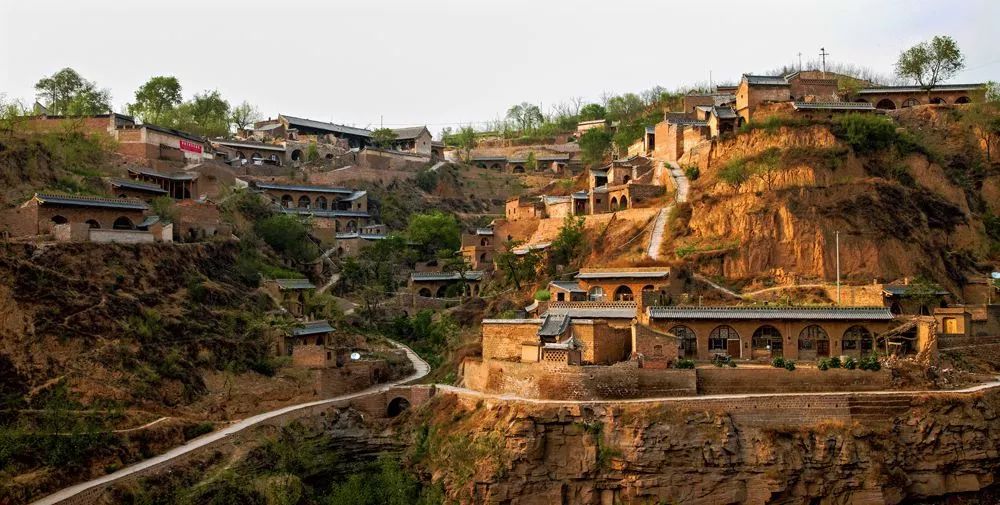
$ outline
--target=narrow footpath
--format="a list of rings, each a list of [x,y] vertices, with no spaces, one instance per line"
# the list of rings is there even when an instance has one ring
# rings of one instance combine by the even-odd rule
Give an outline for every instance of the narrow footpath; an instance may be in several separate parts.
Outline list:
[[[255,426],[263,422],[290,412],[311,407],[324,405],[344,400],[359,398],[384,392],[396,386],[414,382],[426,376],[430,370],[430,366],[407,346],[393,341],[389,341],[405,351],[414,368],[414,373],[406,377],[393,382],[379,385],[357,392],[326,399],[294,405],[249,417],[220,430],[201,436],[162,454],[104,476],[69,487],[34,502],[39,505],[60,503],[92,488],[110,483],[184,455],[239,432]]]
[[[662,245],[665,231],[670,212],[677,203],[682,203],[687,202],[689,191],[689,181],[681,168],[674,162],[663,162],[669,164],[670,168],[669,172],[675,183],[676,191],[673,202],[669,205],[661,209],[657,215],[650,237],[650,242],[648,247],[647,254],[652,260],[660,260],[662,253]],[[657,164],[661,160],[654,160]]]

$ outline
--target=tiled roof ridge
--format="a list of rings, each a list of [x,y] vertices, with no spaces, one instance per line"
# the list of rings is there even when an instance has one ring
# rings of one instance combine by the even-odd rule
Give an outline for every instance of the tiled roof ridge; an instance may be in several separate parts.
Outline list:
[[[127,203],[141,205],[145,206],[146,204],[139,199],[129,198],[124,199],[120,198],[83,195],[72,195],[44,192],[36,192],[35,196],[43,200],[47,198],[56,199],[64,199],[84,201],[106,203]]]

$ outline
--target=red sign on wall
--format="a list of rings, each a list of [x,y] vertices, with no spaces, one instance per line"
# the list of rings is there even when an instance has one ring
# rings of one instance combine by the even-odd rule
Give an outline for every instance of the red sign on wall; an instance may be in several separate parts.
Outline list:
[[[202,145],[192,142],[184,140],[179,140],[179,146],[181,150],[200,154],[204,151]]]

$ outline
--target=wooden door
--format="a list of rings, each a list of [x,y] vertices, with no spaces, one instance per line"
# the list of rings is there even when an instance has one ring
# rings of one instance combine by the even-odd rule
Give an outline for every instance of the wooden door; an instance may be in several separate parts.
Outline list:
[[[830,348],[828,340],[817,340],[816,343],[816,352],[818,357],[829,357]]]
[[[733,358],[741,358],[741,351],[740,340],[727,340],[727,353]]]

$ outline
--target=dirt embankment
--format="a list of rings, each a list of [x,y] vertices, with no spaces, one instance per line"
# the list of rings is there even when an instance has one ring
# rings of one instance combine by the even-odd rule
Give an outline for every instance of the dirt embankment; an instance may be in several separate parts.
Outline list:
[[[963,153],[976,151],[967,134],[930,135],[930,124],[946,123],[954,128],[955,121],[937,114],[932,118],[912,115],[897,119],[920,145],[915,150],[858,154],[825,125],[767,130],[759,129],[720,142],[702,163],[701,176],[693,185],[689,219],[672,222],[674,240],[668,245],[678,257],[693,261],[699,271],[740,284],[760,280],[783,282],[833,279],[836,267],[836,232],[840,232],[841,274],[850,281],[864,283],[925,275],[959,294],[968,277],[980,273],[991,262],[990,242],[983,228],[983,214],[996,204],[989,203],[1000,170],[996,166],[972,161]],[[726,172],[742,165],[748,176],[735,184]],[[760,175],[753,170],[767,163],[768,154],[774,166]]]
[[[417,458],[417,467],[437,483],[443,484],[450,498],[472,503],[576,503],[583,504],[616,503],[895,503],[922,497],[981,490],[991,485],[1000,462],[996,447],[1000,442],[1000,393],[965,396],[897,399],[879,404],[851,404],[849,420],[837,420],[814,409],[767,416],[709,406],[544,406],[494,401],[458,401],[454,396],[441,395],[410,418],[424,456]]]

